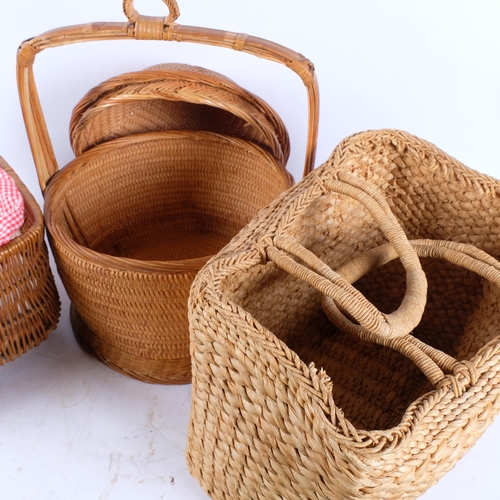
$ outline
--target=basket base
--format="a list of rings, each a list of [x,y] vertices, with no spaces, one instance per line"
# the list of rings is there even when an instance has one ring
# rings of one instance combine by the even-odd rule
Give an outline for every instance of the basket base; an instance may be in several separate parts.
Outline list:
[[[70,319],[73,332],[77,341],[83,350],[115,371],[134,379],[153,384],[182,384],[191,383],[191,361],[189,357],[176,360],[148,359],[138,357],[121,351],[95,334],[85,323],[74,305],[70,306]]]

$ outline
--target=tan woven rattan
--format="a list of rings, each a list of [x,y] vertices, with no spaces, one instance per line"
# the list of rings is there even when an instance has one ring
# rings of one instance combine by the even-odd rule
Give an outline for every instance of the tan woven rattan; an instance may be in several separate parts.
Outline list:
[[[168,131],[125,137],[101,144],[81,155],[54,176],[45,192],[45,216],[51,244],[62,280],[75,309],[72,314],[74,331],[86,349],[107,364],[128,375],[150,382],[186,382],[190,380],[189,342],[187,316],[187,300],[191,283],[198,269],[263,207],[291,185],[290,176],[267,152],[242,140],[204,132]]]
[[[384,130],[357,134],[341,142],[327,162],[269,206],[197,274],[191,293],[189,311],[193,364],[193,404],[188,440],[187,458],[191,472],[213,499],[415,499],[447,472],[467,452],[500,411],[500,287],[500,182],[471,170],[427,142],[400,131]]]

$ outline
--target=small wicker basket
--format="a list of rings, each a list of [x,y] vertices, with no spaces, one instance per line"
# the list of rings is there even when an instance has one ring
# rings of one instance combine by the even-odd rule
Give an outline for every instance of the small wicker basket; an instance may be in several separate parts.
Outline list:
[[[41,210],[33,197],[16,174],[0,156],[0,167],[13,178],[24,199],[25,221],[21,229],[21,234],[0,248],[0,366],[17,358],[31,348],[40,344],[57,325],[60,312],[60,302],[53,276],[50,269],[48,251],[44,239],[44,224]]]
[[[189,312],[193,366],[193,403],[188,439],[187,459],[191,473],[214,499],[414,499],[439,480],[476,441],[500,411],[500,262],[500,182],[471,170],[428,143],[403,132],[385,130],[358,134],[343,141],[326,163],[264,210],[196,276],[190,297]]]
[[[182,130],[207,131],[240,138],[255,143],[270,152],[281,164],[286,165],[290,148],[287,131],[279,116],[259,97],[247,91],[223,75],[206,69],[185,64],[171,63],[154,66],[142,71],[123,74],[105,81],[88,92],[74,108],[70,125],[70,134],[73,150],[77,156],[92,147],[112,139],[139,133],[167,130]]]
[[[271,42],[249,36],[202,28],[184,27],[173,22],[178,12],[176,3],[168,0],[171,15],[168,20],[141,16],[135,11],[131,0],[125,0],[124,5],[129,24],[103,23],[59,29],[29,40],[21,46],[18,56],[18,84],[25,121],[45,202],[45,214],[49,237],[60,275],[72,303],[72,325],[77,338],[88,351],[112,368],[140,380],[157,383],[184,383],[190,381],[190,366],[187,300],[191,283],[197,271],[260,210],[294,183],[282,164],[287,154],[287,140],[278,127],[273,131],[282,142],[262,144],[278,156],[247,140],[215,133],[189,130],[136,133],[104,142],[89,149],[59,172],[38,98],[32,68],[35,56],[42,49],[79,41],[137,38],[188,41],[234,48],[285,64],[299,74],[307,87],[309,104],[309,125],[304,172],[312,170],[318,123],[318,90],[313,67],[303,56]],[[256,110],[247,110],[246,116],[255,115]],[[216,94],[222,108],[222,92]]]

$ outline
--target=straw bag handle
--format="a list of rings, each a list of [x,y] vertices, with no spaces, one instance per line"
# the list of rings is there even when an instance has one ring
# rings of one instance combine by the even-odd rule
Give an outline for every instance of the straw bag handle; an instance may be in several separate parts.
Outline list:
[[[213,29],[178,25],[175,21],[179,15],[179,9],[175,0],[164,0],[169,10],[168,17],[153,17],[140,15],[133,6],[133,0],[124,0],[123,7],[129,23],[94,23],[63,28],[52,30],[22,43],[19,49],[17,59],[17,77],[20,99],[28,136],[38,174],[39,183],[43,192],[50,178],[58,171],[58,167],[34,80],[33,65],[36,55],[45,49],[79,42],[94,41],[136,39],[151,40],[180,41],[224,47],[244,52],[285,65],[298,74],[306,87],[308,99],[308,132],[304,170],[304,176],[313,170],[318,131],[319,113],[319,92],[314,67],[310,61],[300,54],[276,43],[252,36]]]
[[[307,282],[332,299],[346,312],[359,323],[367,333],[383,340],[396,339],[413,330],[420,321],[426,304],[427,282],[418,257],[386,201],[379,191],[366,181],[344,173],[339,173],[337,180],[325,181],[325,187],[334,192],[348,196],[362,203],[377,222],[399,256],[406,271],[407,285],[406,292],[400,307],[395,311],[389,314],[382,313],[372,304],[339,273],[334,271],[311,252],[290,238],[283,236],[275,236],[273,244],[266,249],[268,258],[273,261],[280,267],[294,276]],[[295,261],[287,254],[291,254],[301,259],[309,268]],[[354,327],[358,326],[339,311],[346,323]]]
[[[473,362],[467,360],[459,361],[445,353],[428,345],[409,334],[396,339],[382,339],[378,336],[370,334],[359,325],[353,325],[344,321],[344,316],[340,311],[336,303],[329,297],[323,295],[322,302],[324,311],[332,322],[342,330],[366,340],[392,348],[412,360],[428,378],[432,385],[439,388],[445,385],[450,385],[457,396],[461,395],[467,388],[476,383],[478,377]],[[485,252],[471,245],[450,241],[422,239],[409,241],[419,257],[439,258],[474,272],[500,287],[500,262]],[[393,246],[389,243],[370,250],[358,256],[337,270],[349,283],[353,283],[373,269],[394,260],[398,256]]]

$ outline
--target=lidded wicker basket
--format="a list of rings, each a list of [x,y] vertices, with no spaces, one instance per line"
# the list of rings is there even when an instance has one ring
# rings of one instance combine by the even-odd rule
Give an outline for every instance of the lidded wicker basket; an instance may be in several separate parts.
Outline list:
[[[0,156],[0,166],[15,182],[24,200],[25,219],[20,235],[0,247],[0,366],[17,358],[31,348],[40,344],[57,325],[59,319],[60,307],[59,297],[49,263],[48,251],[44,239],[44,225],[42,213],[34,198],[11,167]]]
[[[36,91],[32,67],[35,54],[44,48],[57,46],[72,41],[137,38],[192,41],[242,50],[285,64],[299,74],[307,87],[310,113],[305,172],[312,170],[318,122],[317,84],[312,65],[303,56],[271,42],[221,31],[181,26],[173,22],[178,12],[176,3],[169,0],[170,20],[141,16],[135,11],[131,0],[126,0],[123,5],[130,22],[124,26],[113,23],[99,23],[55,30],[25,42],[18,53],[18,82],[25,121],[45,201],[45,214],[49,237],[60,275],[72,303],[71,319],[74,332],[85,349],[112,368],[140,380],[157,383],[186,383],[191,377],[187,312],[188,293],[196,272],[260,210],[294,183],[284,167],[288,141],[278,125],[274,130],[276,142],[259,145],[243,138],[197,130],[166,130],[125,135],[92,147],[94,139],[84,145],[76,140],[84,152],[63,169],[58,170]],[[244,108],[238,97],[239,106],[249,117],[269,111],[254,98],[255,109]],[[84,120],[86,115],[81,115],[83,129],[93,130],[93,122]],[[280,122],[276,117],[267,121]],[[224,79],[223,86],[231,85]]]
[[[154,66],[145,70],[123,74],[108,80],[93,88],[82,98],[73,111],[70,126],[70,136],[74,153],[78,155],[94,146],[115,138],[140,133],[168,130],[208,131],[240,138],[258,145],[270,152],[281,164],[286,165],[290,151],[289,138],[283,122],[273,109],[257,96],[247,91],[220,73],[187,64],[168,63]]]
[[[263,211],[197,275],[190,295],[189,312],[193,362],[193,403],[188,439],[187,459],[191,473],[214,499],[246,498],[329,499],[414,499],[432,485],[465,454],[500,411],[500,262],[500,182],[471,170],[428,143],[403,132],[386,130],[358,134],[344,140],[325,163]]]

